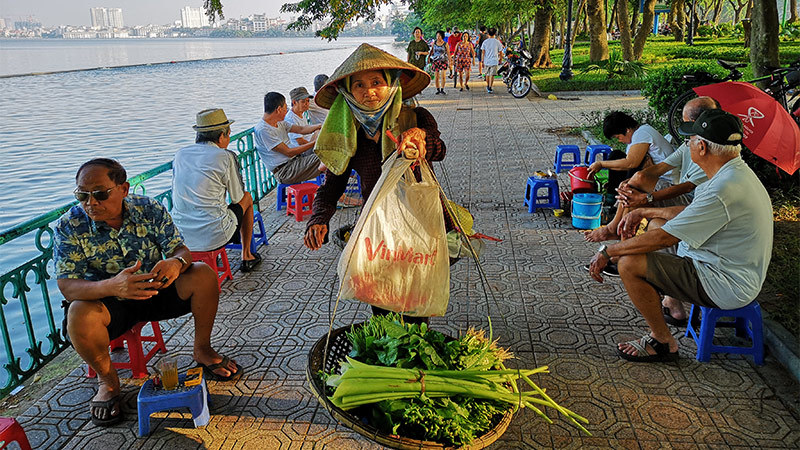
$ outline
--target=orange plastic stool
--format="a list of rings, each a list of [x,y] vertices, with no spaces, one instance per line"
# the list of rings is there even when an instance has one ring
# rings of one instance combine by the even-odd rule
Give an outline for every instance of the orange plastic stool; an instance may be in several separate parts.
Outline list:
[[[316,192],[319,186],[312,183],[302,183],[287,187],[287,215],[294,214],[298,222],[302,221],[304,216],[312,213],[312,206]]]
[[[227,279],[233,279],[226,250],[224,247],[214,251],[202,252],[191,252],[193,261],[196,262],[203,262],[216,270],[218,281],[218,286],[221,292],[221,284]]]
[[[153,332],[152,336],[142,336],[141,332],[143,328],[149,322],[139,322],[121,336],[111,341],[109,345],[111,350],[125,348],[125,341],[127,341],[127,347],[129,355],[129,362],[113,362],[112,364],[115,369],[131,369],[134,378],[145,378],[149,376],[146,365],[153,357],[157,352],[166,353],[166,347],[164,342],[159,324],[157,321],[150,322]],[[143,342],[151,342],[155,343],[154,347],[144,355]],[[87,377],[96,377],[95,371],[89,366]]]
[[[17,442],[19,446],[22,450],[31,450],[31,446],[23,429],[19,423],[13,418],[2,417],[0,420],[0,449],[4,449],[12,442]]]

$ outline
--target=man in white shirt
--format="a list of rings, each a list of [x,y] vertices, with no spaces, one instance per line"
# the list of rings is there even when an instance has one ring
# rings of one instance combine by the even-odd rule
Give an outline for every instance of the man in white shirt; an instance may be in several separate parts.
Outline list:
[[[291,107],[284,120],[292,125],[305,126],[310,125],[305,114],[309,109],[310,99],[313,98],[308,92],[305,87],[298,87],[290,90]],[[288,133],[290,140],[290,147],[296,147],[300,145],[308,143],[312,140],[312,136],[315,138],[317,134],[305,135],[290,132]],[[307,152],[312,152],[312,149]]]
[[[489,28],[488,33],[488,37],[481,45],[481,59],[483,62],[485,69],[485,78],[487,85],[487,92],[492,94],[493,90],[494,77],[497,73],[498,68],[502,54],[502,44],[495,38],[496,34],[496,28]]]
[[[310,125],[323,124],[328,114],[328,110],[317,105],[314,99],[312,98],[309,103],[308,116],[308,121]],[[329,77],[324,74],[318,74],[314,79],[315,96],[327,82]]]
[[[668,327],[662,314],[660,294],[672,296],[698,305],[723,309],[735,309],[746,306],[758,295],[765,278],[772,250],[773,218],[770,198],[760,181],[740,157],[743,129],[741,121],[735,116],[718,109],[705,111],[693,122],[684,122],[679,129],[682,134],[691,136],[688,143],[692,160],[708,175],[708,181],[699,186],[690,205],[661,208],[661,218],[667,221],[662,227],[621,242],[601,247],[590,263],[590,274],[595,280],[602,282],[601,272],[611,258],[619,257],[618,265],[621,278],[632,301],[647,322],[650,332],[639,340],[619,343],[617,353],[624,359],[637,362],[674,361],[678,356],[678,344]],[[678,256],[656,251],[678,243]]]
[[[261,260],[260,255],[251,253],[250,244],[253,228],[253,202],[251,194],[245,190],[236,153],[226,149],[230,142],[230,125],[234,122],[228,119],[222,109],[206,109],[197,114],[197,124],[193,127],[197,132],[196,143],[181,149],[177,152],[173,164],[172,198],[173,202],[172,218],[184,236],[188,248],[194,251],[210,251],[218,249],[229,243],[242,243],[242,272],[250,272]],[[227,204],[226,197],[230,197],[231,203]]]
[[[316,177],[326,169],[315,154],[309,151],[313,149],[315,140],[293,147],[288,133],[309,134],[321,128],[321,125],[311,125],[305,126],[293,125],[284,120],[289,110],[284,96],[277,92],[268,92],[264,98],[264,114],[255,127],[255,145],[261,160],[281,184],[291,184],[300,183]]]

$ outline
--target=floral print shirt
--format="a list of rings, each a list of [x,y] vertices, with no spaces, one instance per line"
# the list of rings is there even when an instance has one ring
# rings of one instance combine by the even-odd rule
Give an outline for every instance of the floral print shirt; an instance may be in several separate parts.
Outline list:
[[[133,265],[137,260],[143,263],[138,273],[148,273],[156,263],[185,244],[183,238],[166,209],[161,203],[148,197],[131,194],[123,199],[123,223],[119,230],[115,230],[104,222],[95,222],[88,216],[80,205],[74,206],[59,219],[55,227],[54,246],[55,274],[57,278],[82,279],[90,281],[99,281],[113,277],[123,269]]]

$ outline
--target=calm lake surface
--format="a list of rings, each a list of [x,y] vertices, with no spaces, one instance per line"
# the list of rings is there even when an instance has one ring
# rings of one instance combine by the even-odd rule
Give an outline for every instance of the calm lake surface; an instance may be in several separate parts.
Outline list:
[[[330,74],[361,42],[368,42],[405,59],[404,44],[394,44],[391,37],[344,38],[331,42],[313,38],[256,39],[26,40],[0,40],[0,75],[177,61],[177,63],[7,78],[0,79],[0,229],[4,230],[73,200],[74,174],[81,163],[93,157],[110,157],[120,160],[131,176],[171,160],[178,149],[195,141],[193,126],[196,112],[211,107],[222,107],[234,123],[233,133],[252,127],[263,113],[263,95],[270,90],[286,95],[293,87],[304,86],[313,93],[313,77],[320,73]],[[0,247],[0,274],[38,254],[31,235]],[[23,351],[26,338],[22,317],[12,302],[4,311],[14,339],[15,357],[27,358]],[[34,323],[44,324],[44,301],[35,288],[29,298],[34,315]],[[269,56],[203,61],[181,62],[187,60],[273,53]],[[46,327],[37,325],[36,340],[45,340]],[[11,285],[0,286],[7,299],[11,298]],[[55,317],[60,321],[60,309],[56,305]],[[7,355],[0,354],[0,365],[7,360]],[[160,193],[159,189],[148,189],[148,193]],[[0,370],[0,383],[4,378],[4,371]],[[32,273],[28,281],[34,286]]]

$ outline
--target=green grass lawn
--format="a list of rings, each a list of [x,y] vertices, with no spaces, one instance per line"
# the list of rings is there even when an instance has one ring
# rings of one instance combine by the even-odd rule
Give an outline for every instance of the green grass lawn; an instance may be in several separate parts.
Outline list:
[[[712,62],[718,59],[740,62],[749,62],[749,49],[743,47],[743,41],[732,38],[695,38],[695,46],[689,46],[682,42],[676,42],[670,37],[650,37],[646,43],[641,61],[648,72],[657,70],[674,65],[690,63]],[[551,69],[533,69],[532,79],[541,90],[546,92],[579,90],[615,90],[640,89],[643,84],[643,79],[627,78],[608,78],[606,74],[598,72],[580,73],[583,69],[592,64],[589,60],[589,42],[578,40],[573,48],[573,79],[567,82],[561,81],[558,77],[561,71],[561,64],[563,57],[563,50],[551,50],[551,58],[556,67]],[[785,65],[800,58],[800,41],[780,42],[780,61]],[[609,42],[609,51],[621,51],[619,41]],[[747,67],[742,70],[746,80],[753,78],[751,69]]]

